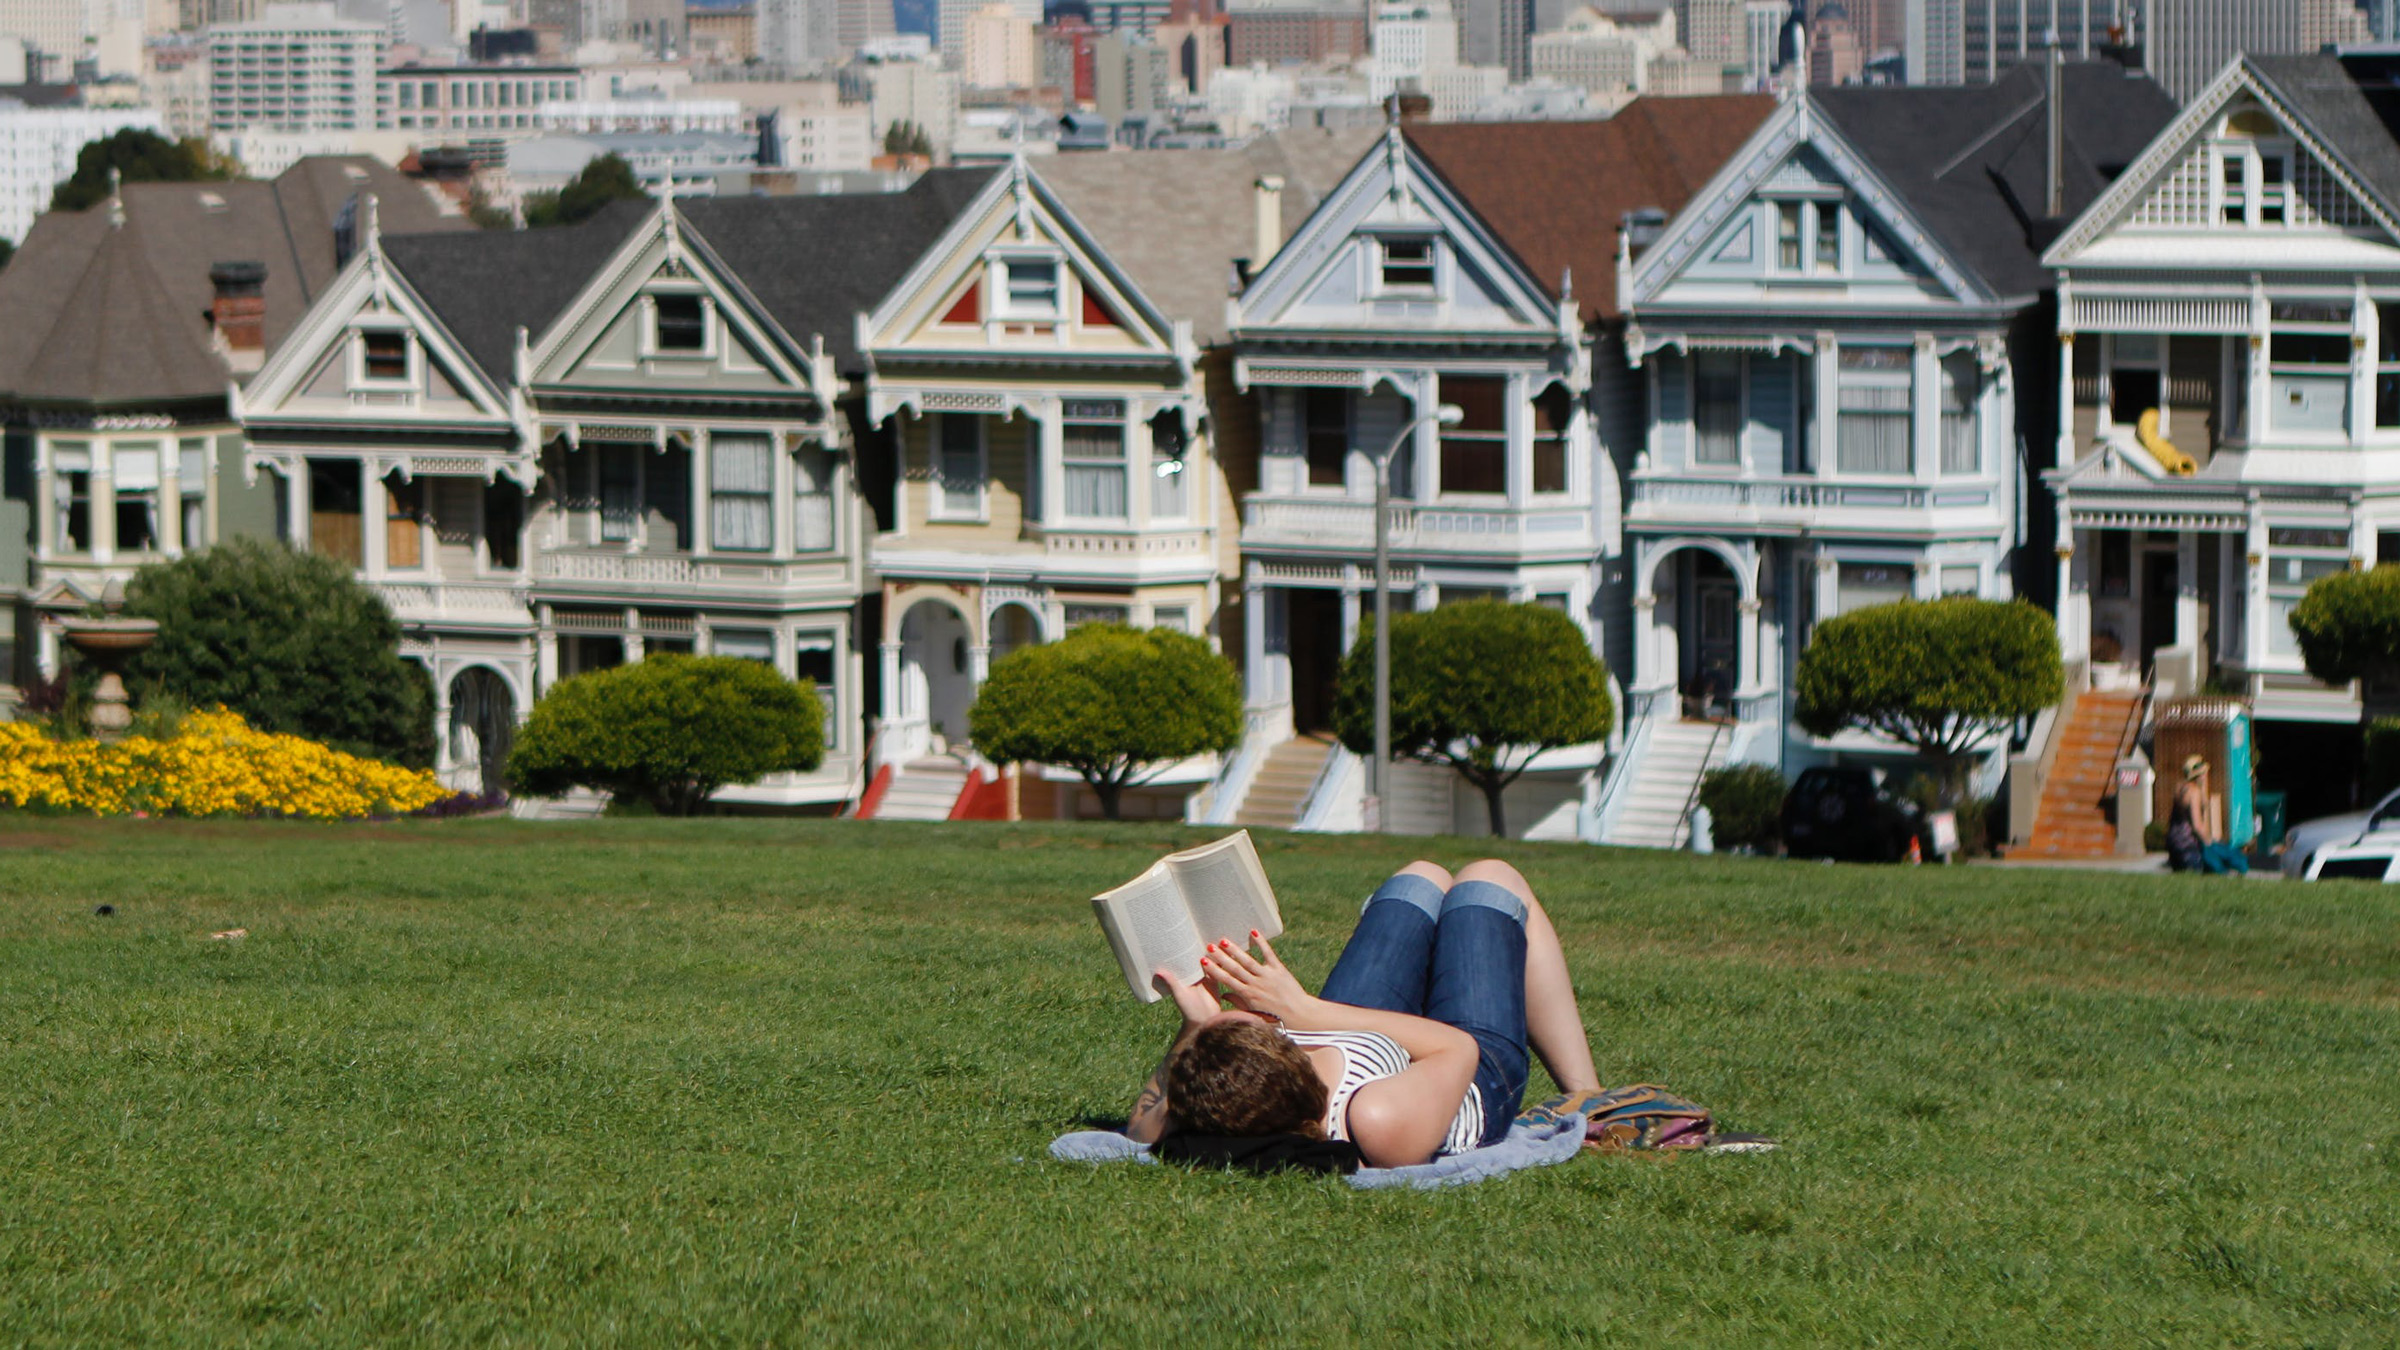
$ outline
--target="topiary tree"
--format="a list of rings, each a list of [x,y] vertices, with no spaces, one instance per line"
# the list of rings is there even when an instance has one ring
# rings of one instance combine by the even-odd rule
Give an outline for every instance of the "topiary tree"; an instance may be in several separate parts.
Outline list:
[[[968,716],[975,750],[997,763],[1045,763],[1074,769],[1098,797],[1107,820],[1120,820],[1122,793],[1170,762],[1197,755],[1228,752],[1239,744],[1243,723],[1240,687],[1232,665],[1197,637],[1165,629],[1138,630],[1122,624],[1096,623],[1080,626],[1058,642],[1020,649],[994,663]]]
[[[643,200],[649,196],[627,160],[617,154],[606,154],[589,161],[578,174],[557,192],[529,193],[523,201],[527,227],[534,228],[576,224],[593,216],[610,203],[619,200]]]
[[[1503,793],[1543,751],[1602,740],[1613,726],[1614,709],[1607,690],[1607,670],[1568,615],[1542,605],[1476,601],[1393,617],[1391,637],[1391,731],[1394,756],[1451,768],[1485,795],[1491,833],[1505,836]],[[1343,745],[1362,755],[1374,752],[1373,638],[1371,622],[1340,665],[1333,721]]]
[[[1703,775],[1697,803],[1709,811],[1713,840],[1719,847],[1747,847],[1761,854],[1776,853],[1781,839],[1780,814],[1788,788],[1779,769],[1766,764],[1738,764],[1712,770]]]
[[[538,700],[527,723],[517,734],[507,767],[512,786],[534,796],[554,796],[581,785],[650,804],[662,815],[695,815],[719,787],[752,782],[770,773],[811,771],[824,761],[823,712],[813,687],[792,682],[762,663],[738,658],[661,654],[640,662],[561,680]]]
[[[107,137],[86,143],[78,153],[74,173],[54,189],[49,209],[56,211],[81,211],[108,198],[112,189],[110,171],[115,169],[123,182],[165,181],[170,182],[223,180],[237,176],[236,168],[215,156],[203,139],[170,140],[146,129],[127,128]]]
[[[123,612],[159,622],[157,641],[133,660],[129,672],[138,691],[164,694],[198,709],[221,703],[259,730],[302,736],[350,753],[424,767],[432,760],[431,688],[423,667],[398,655],[399,626],[384,602],[339,561],[272,543],[237,538],[183,558],[142,567],[128,582]]]
[[[2052,616],[2028,603],[1954,596],[1926,602],[1907,600],[1858,610],[1820,623],[1798,663],[1795,681],[1795,720],[1812,735],[1829,736],[1853,728],[1879,733],[1912,748],[1927,760],[1943,801],[1955,802],[1961,790],[1960,772],[1967,757],[2006,735],[2011,724],[2059,701],[2063,691],[2063,667]]]
[[[2337,572],[2314,581],[2288,618],[2309,674],[2335,685],[2392,674],[2400,665],[2400,566],[2387,565],[2365,570]]]

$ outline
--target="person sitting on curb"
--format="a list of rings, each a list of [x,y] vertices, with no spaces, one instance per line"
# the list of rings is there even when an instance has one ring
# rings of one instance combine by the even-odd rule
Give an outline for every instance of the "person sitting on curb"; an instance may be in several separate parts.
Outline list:
[[[2174,871],[2198,871],[2214,875],[2248,873],[2247,858],[2223,839],[2215,821],[2216,807],[2207,790],[2209,766],[2204,756],[2195,753],[2184,760],[2183,781],[2175,791],[2166,833],[2170,865]]]

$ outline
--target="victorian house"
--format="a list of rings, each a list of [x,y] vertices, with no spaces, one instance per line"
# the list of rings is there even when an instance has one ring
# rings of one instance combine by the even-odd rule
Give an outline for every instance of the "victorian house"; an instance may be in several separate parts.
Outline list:
[[[1794,91],[1679,212],[1625,221],[1619,287],[1626,321],[1621,346],[1602,359],[1646,411],[1641,432],[1616,445],[1626,480],[1626,560],[1631,580],[1627,747],[1603,814],[1601,837],[1620,842],[1675,843],[1700,774],[1725,760],[1770,763],[1790,774],[1837,755],[1874,761],[1902,749],[1858,734],[1818,742],[1791,721],[1789,697],[1797,662],[1815,623],[1861,607],[1958,593],[2000,600],[2020,593],[2019,553],[2041,515],[2023,449],[2054,437],[2047,285],[2038,250],[2066,218],[2096,198],[2174,112],[2157,86],[2106,63],[2017,68],[1990,85],[1944,88],[1866,87]]]
[[[2048,380],[2071,410],[2040,469],[2058,499],[2054,544],[2059,634],[2082,700],[2098,706],[2110,690],[2146,687],[2161,695],[2205,688],[2242,695],[2255,713],[2260,785],[2288,789],[2295,818],[2346,807],[2360,752],[2360,689],[2325,686],[2308,677],[2286,619],[2313,579],[2400,556],[2400,148],[2394,142],[2396,60],[2374,54],[2239,57],[2184,109],[2046,251],[2060,294]]]
[[[297,330],[358,245],[366,201],[380,196],[389,222],[416,231],[466,230],[424,190],[376,160],[359,158],[306,158],[273,181],[129,184],[86,212],[51,212],[40,217],[0,279],[0,399],[5,399],[5,499],[0,501],[0,581],[13,593],[5,676],[20,685],[57,669],[55,618],[118,599],[135,568],[228,538],[278,533],[278,498],[245,457],[240,411],[233,391]]]

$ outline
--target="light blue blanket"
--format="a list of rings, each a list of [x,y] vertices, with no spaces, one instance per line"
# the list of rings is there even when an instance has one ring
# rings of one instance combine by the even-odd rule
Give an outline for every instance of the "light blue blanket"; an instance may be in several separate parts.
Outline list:
[[[1553,1121],[1513,1124],[1504,1139],[1479,1149],[1438,1158],[1424,1164],[1395,1168],[1363,1168],[1345,1179],[1355,1188],[1370,1189],[1400,1187],[1426,1189],[1469,1184],[1521,1169],[1562,1163],[1576,1156],[1584,1141],[1584,1117],[1566,1116]],[[1051,1156],[1057,1160],[1097,1163],[1124,1161],[1157,1162],[1148,1147],[1114,1131],[1079,1131],[1060,1136],[1050,1147]]]

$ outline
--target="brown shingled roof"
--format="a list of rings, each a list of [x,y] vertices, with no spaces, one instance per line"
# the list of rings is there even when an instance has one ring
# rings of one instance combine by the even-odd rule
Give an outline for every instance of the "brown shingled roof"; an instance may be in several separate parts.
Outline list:
[[[1570,268],[1584,322],[1617,315],[1615,258],[1621,219],[1629,212],[1656,206],[1672,216],[1686,204],[1767,119],[1777,105],[1771,94],[1637,98],[1611,119],[1597,122],[1464,123],[1411,125],[1405,136],[1449,184],[1458,190],[1553,296]]]

